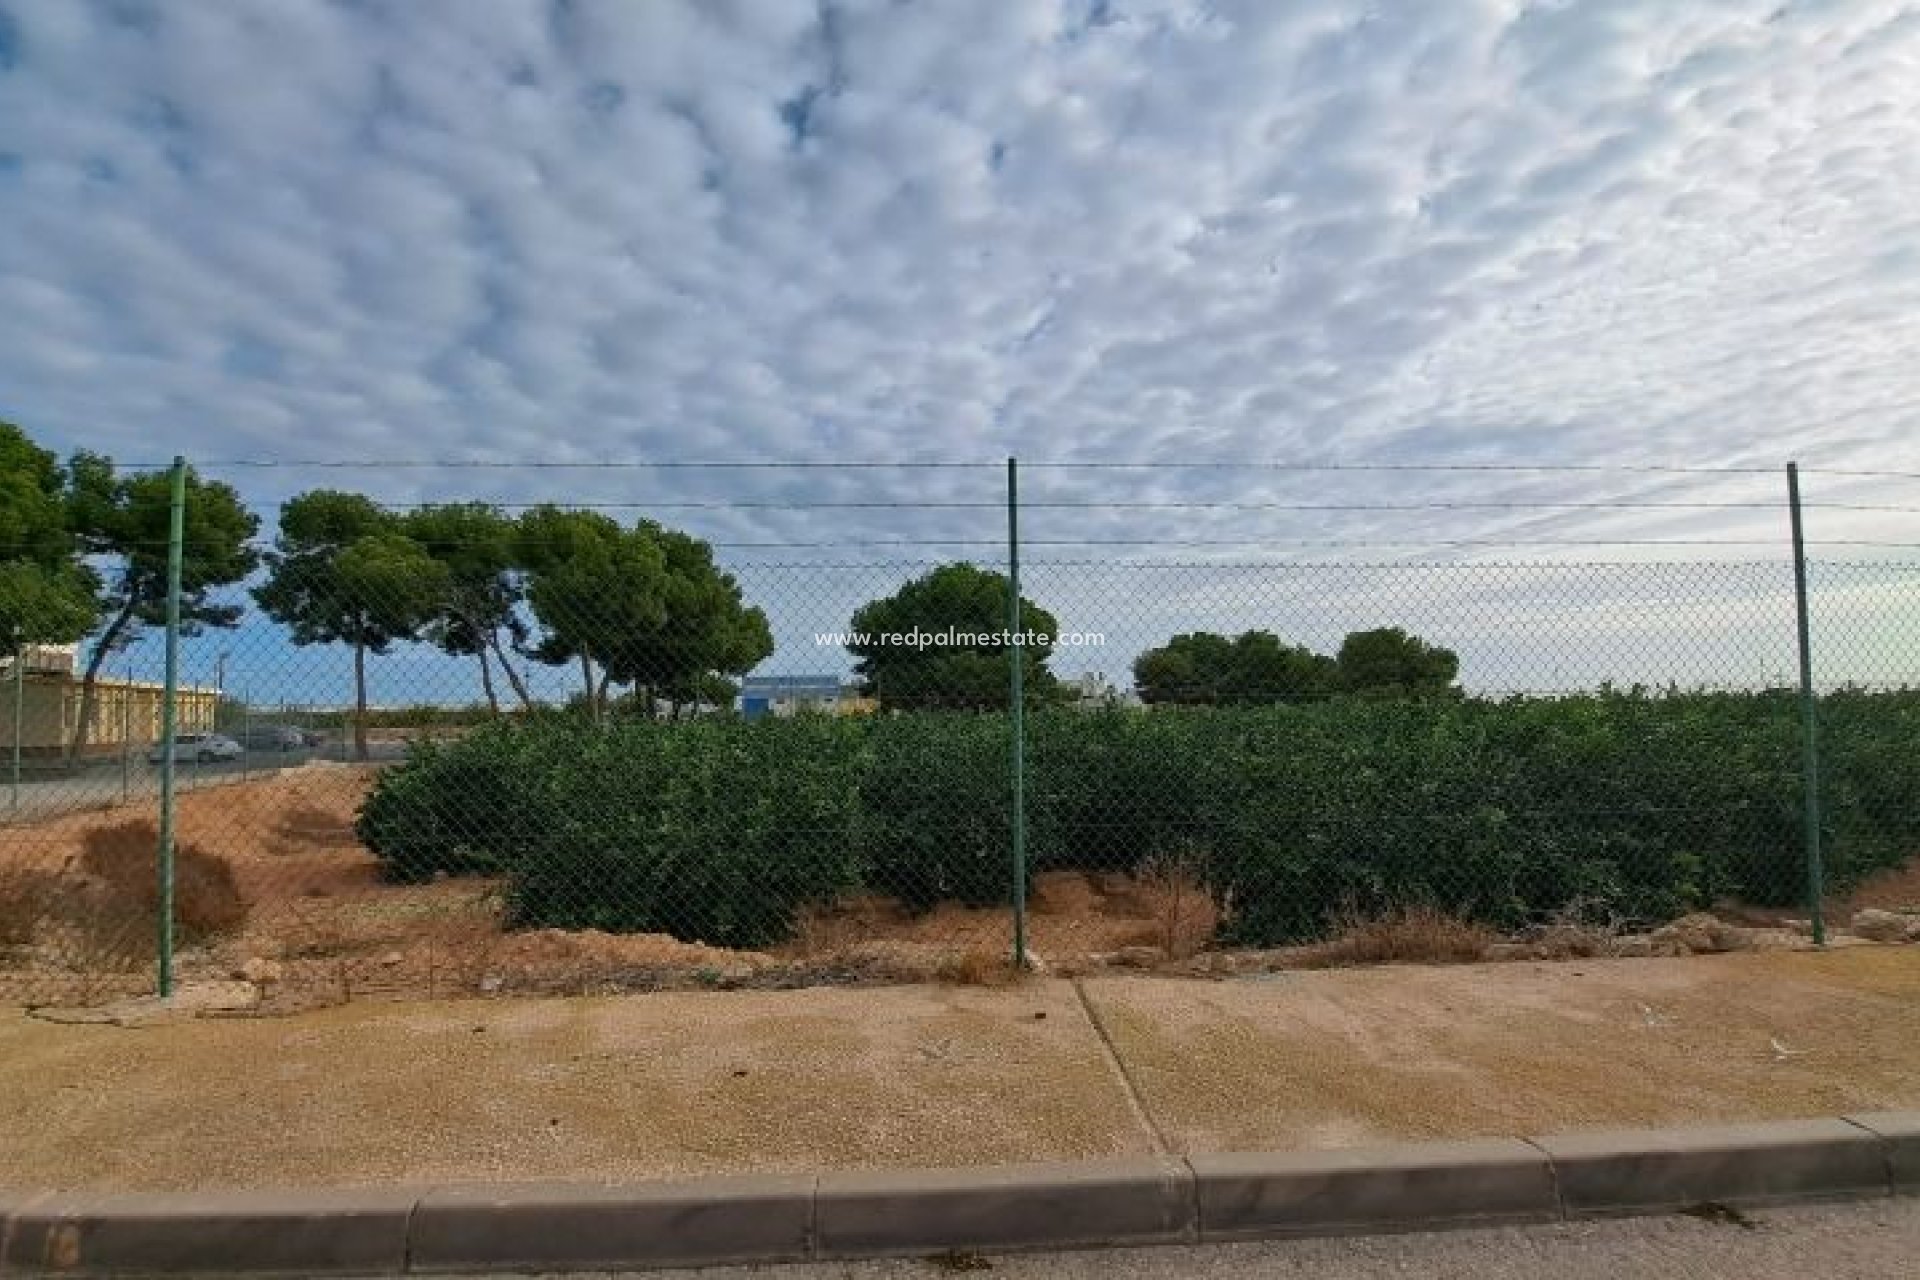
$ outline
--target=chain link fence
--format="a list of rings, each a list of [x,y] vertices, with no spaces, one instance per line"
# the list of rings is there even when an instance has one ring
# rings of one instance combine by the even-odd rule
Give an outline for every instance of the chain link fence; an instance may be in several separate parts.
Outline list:
[[[1125,964],[1210,972],[1220,957],[1311,946],[1367,921],[1420,910],[1485,940],[1567,923],[1643,931],[1705,907],[1754,923],[1831,916],[1920,894],[1907,863],[1920,849],[1920,563],[1877,558],[1804,560],[1813,682],[1801,687],[1794,555],[1786,543],[1758,558],[1591,558],[1592,548],[1540,541],[1525,562],[1452,552],[1412,559],[1303,559],[1291,542],[1142,538],[1101,557],[1046,539],[1013,556],[999,500],[972,502],[965,537],[937,555],[854,557],[852,540],[782,543],[788,558],[577,505],[390,504],[326,490],[286,501],[246,580],[130,643],[16,647],[3,672],[9,776],[0,839],[0,994],[21,1002],[89,1003],[170,983],[245,977],[278,1009],[366,997],[1004,979],[1015,957],[1059,973]],[[201,553],[190,518],[172,551],[190,574]]]

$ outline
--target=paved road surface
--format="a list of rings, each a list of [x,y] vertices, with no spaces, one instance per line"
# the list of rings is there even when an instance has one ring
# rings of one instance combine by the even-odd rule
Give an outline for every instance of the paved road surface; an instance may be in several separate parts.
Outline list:
[[[967,1273],[1023,1280],[1375,1280],[1386,1276],[1426,1280],[1722,1280],[1888,1280],[1920,1276],[1920,1198],[1753,1212],[1733,1221],[1671,1216],[1518,1228],[1198,1247],[741,1268],[623,1274],[685,1277],[711,1280],[924,1280]]]
[[[149,800],[158,796],[159,769],[149,761],[144,747],[124,759],[97,760],[73,775],[50,778],[28,774],[15,791],[5,760],[0,758],[0,827],[11,821],[32,822],[65,814]],[[257,778],[316,760],[340,762],[351,760],[348,746],[332,742],[317,750],[280,751],[250,750],[242,760],[200,762],[184,756],[176,761],[176,781],[181,791]],[[404,743],[378,742],[370,745],[369,761],[387,764],[405,758]]]

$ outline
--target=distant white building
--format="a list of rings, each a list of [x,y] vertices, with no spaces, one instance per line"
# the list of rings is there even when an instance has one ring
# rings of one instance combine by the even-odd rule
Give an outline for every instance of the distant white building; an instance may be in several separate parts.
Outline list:
[[[77,645],[26,645],[23,650],[23,665],[25,673],[62,676],[70,676],[77,673],[78,649]],[[0,670],[12,671],[12,660],[10,656],[0,656]]]
[[[1124,689],[1116,685],[1102,673],[1088,670],[1069,683],[1074,690],[1076,705],[1085,708],[1103,708],[1141,705],[1138,697],[1130,688]]]

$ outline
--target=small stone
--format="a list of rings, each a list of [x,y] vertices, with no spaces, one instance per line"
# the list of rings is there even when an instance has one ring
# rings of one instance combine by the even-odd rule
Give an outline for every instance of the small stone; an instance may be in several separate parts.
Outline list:
[[[478,989],[483,993],[491,994],[499,991],[503,985],[503,979],[497,975],[488,975],[481,978],[478,984]]]
[[[1685,948],[1680,954],[1710,954],[1745,949],[1748,944],[1747,931],[1723,921],[1708,913],[1694,912],[1679,918],[1656,930],[1650,935],[1663,954],[1666,947],[1675,946]]]
[[[1629,958],[1640,958],[1653,956],[1655,952],[1655,941],[1650,935],[1624,935],[1613,940],[1609,952],[1615,956]]]
[[[1167,958],[1164,949],[1154,946],[1128,946],[1120,949],[1115,955],[1116,962],[1122,966],[1136,968],[1149,968],[1159,964]]]
[[[398,951],[391,951],[381,957],[379,963],[384,966],[396,966],[404,962],[404,955]]]
[[[1874,908],[1867,908],[1856,912],[1850,924],[1850,931],[1859,937],[1878,942],[1896,942],[1906,939],[1909,922],[1908,918],[1898,913]]]
[[[240,968],[239,975],[243,980],[262,986],[281,982],[284,976],[283,967],[279,962],[265,957],[255,956],[247,959]]]

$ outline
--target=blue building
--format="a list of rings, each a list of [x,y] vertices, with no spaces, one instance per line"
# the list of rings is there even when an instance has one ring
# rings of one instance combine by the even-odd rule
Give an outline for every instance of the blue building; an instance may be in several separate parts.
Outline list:
[[[828,674],[748,676],[741,681],[739,696],[739,709],[744,717],[751,719],[766,715],[785,716],[803,710],[842,714],[870,709],[871,703],[859,694],[857,687],[844,682],[841,677]]]

